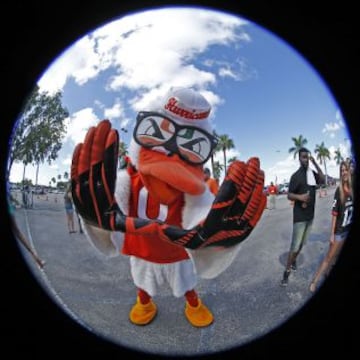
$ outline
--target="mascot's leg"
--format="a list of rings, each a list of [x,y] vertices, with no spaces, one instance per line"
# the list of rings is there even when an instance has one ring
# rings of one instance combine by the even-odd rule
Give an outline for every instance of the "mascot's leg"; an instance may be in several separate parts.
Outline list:
[[[214,321],[213,316],[209,309],[204,305],[198,296],[195,290],[190,290],[185,293],[186,302],[185,309],[185,315],[188,320],[193,326],[198,327],[204,327],[209,325]]]
[[[132,308],[130,312],[129,317],[131,322],[137,325],[146,325],[150,323],[154,318],[156,316],[157,310],[156,304],[152,300],[149,294],[143,290],[139,288],[136,304]]]

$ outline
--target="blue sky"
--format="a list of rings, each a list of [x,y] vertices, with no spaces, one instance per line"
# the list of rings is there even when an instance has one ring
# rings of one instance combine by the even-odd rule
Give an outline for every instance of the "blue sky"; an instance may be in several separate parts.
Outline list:
[[[245,162],[250,156],[259,156],[265,175],[265,183],[289,181],[290,176],[300,165],[287,150],[293,146],[292,137],[302,135],[308,140],[307,146],[311,152],[324,141],[332,156],[338,147],[345,158],[350,155],[350,137],[341,110],[329,89],[315,69],[295,49],[274,34],[254,23],[234,15],[202,8],[157,8],[156,9],[132,14],[104,25],[87,34],[64,50],[44,72],[37,82],[41,89],[51,92],[61,89],[63,93],[63,105],[69,110],[70,116],[66,119],[67,131],[58,159],[50,165],[44,164],[40,166],[38,184],[48,185],[51,178],[70,170],[72,152],[75,145],[83,140],[87,129],[105,118],[109,118],[116,129],[127,128],[127,133],[120,131],[121,139],[129,145],[137,111],[145,110],[172,86],[188,86],[197,88],[212,105],[211,121],[217,134],[226,134],[232,138],[236,148],[229,152],[228,157],[236,156]],[[9,181],[22,181],[23,165],[14,163]],[[338,176],[338,167],[332,159],[327,164],[328,175]],[[25,176],[35,182],[35,167],[27,166]],[[222,153],[217,157],[222,163]]]

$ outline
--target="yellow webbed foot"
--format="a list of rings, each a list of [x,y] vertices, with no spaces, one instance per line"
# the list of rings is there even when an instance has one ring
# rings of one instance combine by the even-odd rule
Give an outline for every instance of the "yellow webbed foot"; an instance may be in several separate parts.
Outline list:
[[[151,299],[149,303],[145,304],[141,304],[139,297],[137,297],[137,299],[136,303],[132,308],[129,314],[130,321],[135,324],[138,325],[147,325],[153,320],[157,313],[157,308],[155,303],[154,303]]]
[[[214,319],[212,314],[208,308],[202,303],[200,299],[198,299],[198,305],[195,307],[191,306],[188,302],[186,302],[185,311],[185,315],[188,320],[193,326],[198,327],[205,327],[209,325],[213,322]]]

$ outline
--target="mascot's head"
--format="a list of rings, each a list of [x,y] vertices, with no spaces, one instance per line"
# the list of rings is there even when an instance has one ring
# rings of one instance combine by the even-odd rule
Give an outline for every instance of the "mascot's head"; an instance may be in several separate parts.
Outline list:
[[[151,111],[142,111],[138,113],[136,125],[134,129],[133,138],[137,145],[140,145],[135,164],[148,191],[163,204],[170,204],[184,193],[192,195],[201,195],[205,190],[205,185],[203,177],[203,165],[210,157],[217,143],[216,139],[212,133],[212,129],[209,119],[211,107],[207,100],[195,90],[187,88],[171,88],[159,105]]]

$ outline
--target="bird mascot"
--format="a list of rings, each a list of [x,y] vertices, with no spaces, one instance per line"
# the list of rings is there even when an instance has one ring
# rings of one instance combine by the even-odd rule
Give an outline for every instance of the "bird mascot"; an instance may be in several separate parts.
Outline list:
[[[167,283],[175,297],[185,297],[184,315],[194,327],[206,327],[214,321],[212,313],[199,297],[195,289],[198,277],[212,279],[228,268],[238,253],[241,243],[249,236],[262,215],[267,200],[263,193],[264,175],[257,157],[250,158],[247,162],[235,161],[230,165],[216,197],[209,190],[204,180],[203,167],[211,156],[217,144],[209,119],[211,106],[201,94],[191,88],[171,88],[159,105],[138,113],[125,167],[118,170],[119,133],[111,125],[110,120],[103,120],[88,130],[83,143],[79,143],[74,149],[71,168],[72,196],[76,207],[81,217],[85,233],[91,244],[107,257],[123,254],[129,256],[132,277],[136,290],[136,300],[129,313],[129,320],[136,325],[146,325],[153,320],[157,312],[157,306],[153,299],[163,284]]]

